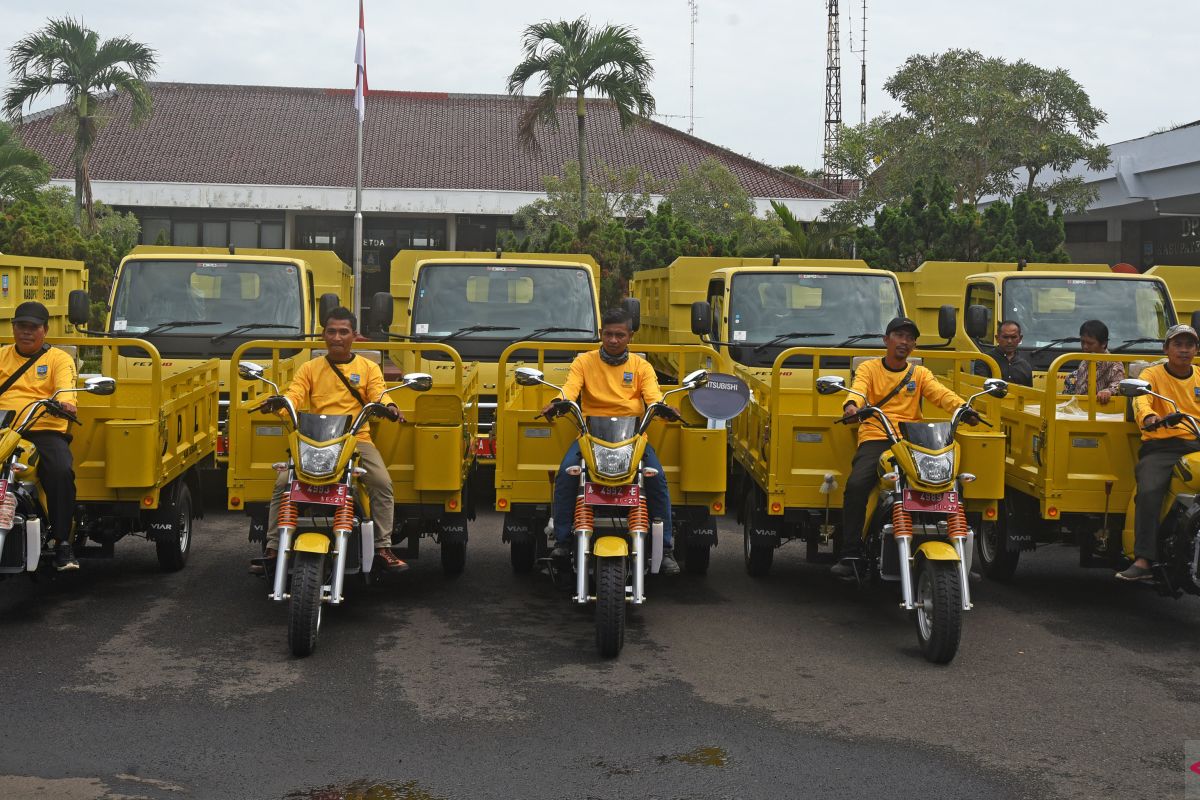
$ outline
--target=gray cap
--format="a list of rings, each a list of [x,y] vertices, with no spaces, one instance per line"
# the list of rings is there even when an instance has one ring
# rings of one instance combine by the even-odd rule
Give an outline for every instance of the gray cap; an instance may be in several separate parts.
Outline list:
[[[1195,329],[1189,325],[1185,324],[1178,324],[1169,328],[1166,332],[1164,342],[1168,342],[1174,338],[1183,335],[1188,335],[1198,342],[1200,342],[1200,337]]]

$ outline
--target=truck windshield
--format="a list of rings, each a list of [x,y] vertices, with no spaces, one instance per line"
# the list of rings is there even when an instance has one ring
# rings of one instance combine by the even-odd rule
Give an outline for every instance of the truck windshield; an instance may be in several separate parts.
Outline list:
[[[284,263],[171,260],[134,260],[126,262],[118,277],[110,328],[112,332],[134,337],[153,331],[151,337],[163,355],[207,357],[228,355],[247,338],[286,338],[302,334],[302,302],[300,277],[296,265]],[[213,343],[213,337],[250,325],[254,326]]]
[[[882,347],[882,334],[889,320],[902,315],[900,296],[894,279],[889,275],[822,273],[765,273],[743,272],[733,276],[730,290],[729,323],[730,355],[739,362],[747,365],[766,366],[772,364],[782,349],[796,346],[831,347],[853,339],[852,347]],[[779,341],[767,347],[759,347],[778,337]],[[785,333],[804,334],[784,339]]]
[[[1042,348],[1059,339],[1075,339],[1055,345],[1035,357],[1034,368],[1045,369],[1053,359],[1064,352],[1079,352],[1079,327],[1084,321],[1096,319],[1106,324],[1110,332],[1109,349],[1129,353],[1162,354],[1162,342],[1158,341],[1175,321],[1173,309],[1161,283],[1149,280],[1129,280],[1089,276],[1074,278],[1057,277],[1051,278],[1025,277],[1007,279],[1004,284],[1004,318],[1018,321],[1023,329],[1022,349],[1032,351]]]
[[[567,328],[535,336],[540,341],[596,341],[597,321],[590,273],[586,268],[500,264],[432,265],[422,268],[414,290],[411,334],[418,338],[438,339],[475,326],[495,326],[509,328],[504,330],[480,330],[457,336],[452,344],[465,357],[496,359],[507,345],[527,338],[544,329]]]

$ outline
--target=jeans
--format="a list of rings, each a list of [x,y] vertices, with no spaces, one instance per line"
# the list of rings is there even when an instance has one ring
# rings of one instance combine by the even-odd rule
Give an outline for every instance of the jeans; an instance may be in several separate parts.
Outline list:
[[[866,509],[871,493],[879,483],[878,466],[880,456],[892,446],[886,440],[871,440],[860,445],[854,456],[844,492],[842,519],[842,536],[840,558],[862,557],[862,535],[865,524]]]
[[[555,481],[554,498],[554,529],[556,545],[569,545],[572,539],[575,503],[579,488],[579,478],[566,473],[566,467],[580,464],[582,458],[578,440],[570,446],[564,457]],[[657,476],[644,479],[644,488],[650,519],[661,519],[663,523],[663,538],[664,548],[672,548],[673,538],[670,498],[667,481],[660,462],[652,446],[647,443],[643,458],[643,466],[659,470]]]
[[[1158,558],[1158,532],[1160,513],[1169,487],[1173,469],[1183,455],[1200,450],[1200,442],[1174,437],[1166,439],[1145,441],[1140,448],[1138,462],[1135,467],[1136,489],[1134,522],[1135,534],[1134,556],[1155,562]]]
[[[38,472],[39,481],[46,495],[48,522],[52,537],[61,543],[70,543],[76,499],[75,475],[73,471],[73,459],[67,435],[56,431],[32,431],[25,434],[24,438],[35,446],[39,455]]]

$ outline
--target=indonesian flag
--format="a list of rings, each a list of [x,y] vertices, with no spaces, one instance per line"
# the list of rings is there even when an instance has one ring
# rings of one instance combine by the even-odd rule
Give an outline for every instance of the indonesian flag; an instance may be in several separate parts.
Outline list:
[[[357,111],[360,123],[365,119],[365,97],[367,93],[366,55],[365,34],[365,27],[363,5],[363,0],[360,0],[360,15],[355,56],[356,70],[356,80],[354,106]]]

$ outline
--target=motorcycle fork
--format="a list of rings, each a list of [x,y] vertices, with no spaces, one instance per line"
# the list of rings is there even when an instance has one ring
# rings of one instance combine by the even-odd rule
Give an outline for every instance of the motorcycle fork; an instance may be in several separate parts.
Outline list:
[[[330,600],[331,605],[340,605],[343,601],[343,592],[346,564],[349,550],[348,540],[353,528],[354,517],[353,498],[348,490],[346,499],[342,505],[338,507],[334,515],[333,528],[336,557]]]
[[[291,546],[292,538],[298,523],[298,510],[295,503],[291,500],[290,490],[284,494],[279,506],[277,522],[279,533],[278,551],[276,561],[273,588],[270,599],[281,602],[287,598],[285,591],[288,571],[288,554]]]
[[[588,555],[591,537],[594,531],[594,511],[584,500],[586,481],[586,467],[584,466],[579,475],[579,489],[576,499],[574,522],[574,529],[576,537],[576,593],[573,599],[576,603],[585,604],[589,601],[588,588]]]
[[[902,605],[907,611],[915,608],[910,560],[913,529],[911,514],[902,508],[901,493],[897,492],[894,498],[892,508],[892,526],[898,549],[902,595]]]
[[[959,561],[959,572],[961,588],[962,610],[966,611],[972,608],[970,594],[965,545],[968,535],[969,528],[964,511],[960,509],[948,516],[947,523],[948,534],[958,555]]]
[[[630,509],[628,523],[634,559],[632,603],[641,605],[645,600],[644,592],[645,570],[645,546],[646,538],[649,532],[649,513],[643,493],[639,490],[639,502],[637,507]],[[639,477],[637,482],[640,490],[643,482],[639,468]]]

